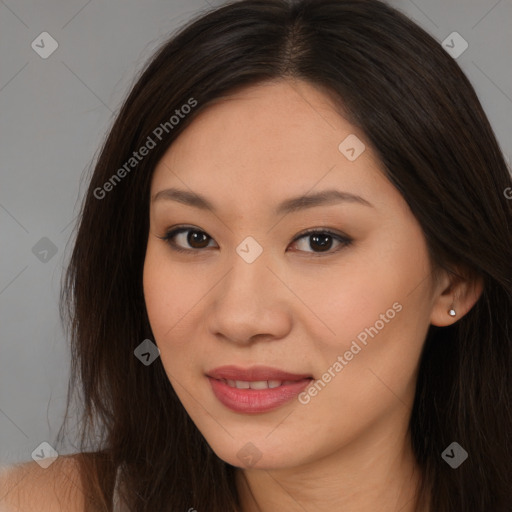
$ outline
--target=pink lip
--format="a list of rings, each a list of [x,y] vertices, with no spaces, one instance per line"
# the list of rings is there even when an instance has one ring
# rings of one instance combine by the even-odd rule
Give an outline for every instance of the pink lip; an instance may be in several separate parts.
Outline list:
[[[307,378],[311,378],[312,376],[308,374],[295,374],[270,367],[262,366],[255,366],[245,369],[230,365],[231,366],[222,366],[207,372],[207,376],[218,380],[220,379],[246,381],[280,380],[281,381],[294,380],[298,381]]]
[[[215,396],[226,407],[236,412],[249,414],[262,413],[278,408],[293,399],[309,385],[312,380],[311,376],[295,374],[268,367],[257,366],[246,370],[232,366],[224,366],[209,372],[207,376]],[[265,380],[296,381],[278,387],[259,390],[233,388],[220,379],[246,381],[261,381]]]

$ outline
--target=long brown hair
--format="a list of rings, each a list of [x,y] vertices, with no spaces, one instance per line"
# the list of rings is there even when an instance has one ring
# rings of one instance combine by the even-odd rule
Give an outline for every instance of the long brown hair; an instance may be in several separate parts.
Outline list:
[[[90,510],[110,511],[114,474],[118,468],[124,498],[131,511],[186,511],[233,512],[240,507],[234,482],[235,468],[217,457],[187,414],[170,384],[159,358],[148,368],[134,356],[134,349],[144,340],[153,338],[144,303],[142,275],[149,225],[149,192],[153,169],[175,139],[215,99],[245,86],[286,77],[301,79],[326,90],[368,138],[380,158],[386,175],[403,196],[423,229],[433,264],[455,273],[459,269],[484,278],[484,291],[473,308],[451,327],[431,327],[425,341],[410,426],[414,452],[423,475],[420,499],[429,497],[432,512],[497,512],[510,510],[512,486],[511,338],[512,322],[512,202],[505,197],[512,180],[491,127],[471,84],[456,63],[431,36],[398,11],[376,0],[246,0],[228,4],[197,17],[163,45],[143,70],[119,112],[98,157],[82,206],[72,254],[62,287],[60,312],[71,342],[72,362],[68,409],[75,395],[81,399],[80,457]],[[470,454],[468,460],[454,470],[441,457],[442,451],[455,440]],[[149,136],[156,145],[134,165],[132,153],[148,143]],[[176,122],[170,120],[175,112],[193,98],[197,104]],[[63,441],[65,421],[56,442]]]

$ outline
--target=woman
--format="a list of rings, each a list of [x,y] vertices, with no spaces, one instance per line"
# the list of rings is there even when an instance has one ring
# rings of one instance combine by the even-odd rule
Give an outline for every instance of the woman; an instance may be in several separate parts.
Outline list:
[[[79,510],[114,510],[247,512],[288,511],[503,511],[511,509],[511,389],[512,239],[511,178],[491,128],[474,91],[461,69],[433,38],[400,13],[377,0],[247,0],[224,6],[194,20],[160,49],[135,84],[110,131],[91,178],[62,295],[62,306],[71,326],[73,383],[85,400],[79,461],[83,495]]]

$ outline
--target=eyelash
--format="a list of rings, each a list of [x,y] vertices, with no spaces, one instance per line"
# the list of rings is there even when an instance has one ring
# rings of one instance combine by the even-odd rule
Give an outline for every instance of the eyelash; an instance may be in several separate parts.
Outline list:
[[[291,243],[294,243],[302,238],[317,234],[330,236],[342,244],[338,249],[323,252],[305,251],[297,251],[300,252],[305,252],[312,255],[312,257],[327,256],[334,254],[347,247],[354,241],[348,237],[331,231],[327,229],[312,228],[304,231],[294,238]],[[191,253],[197,256],[207,248],[197,249],[185,249],[175,244],[172,240],[173,237],[181,233],[190,231],[205,234],[210,240],[214,240],[206,234],[204,231],[190,226],[186,227],[181,226],[169,231],[163,236],[158,236],[158,238],[162,239],[170,246],[172,250],[182,253]]]

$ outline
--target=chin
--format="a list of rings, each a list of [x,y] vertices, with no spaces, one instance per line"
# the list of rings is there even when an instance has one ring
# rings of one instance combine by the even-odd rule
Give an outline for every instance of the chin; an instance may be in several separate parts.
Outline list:
[[[258,436],[249,436],[232,438],[228,435],[224,435],[222,439],[211,439],[206,436],[206,439],[212,449],[220,459],[229,464],[244,469],[256,469],[269,470],[284,469],[304,464],[306,455],[303,449],[303,443],[286,441],[282,436],[268,437],[268,432],[266,431]]]

